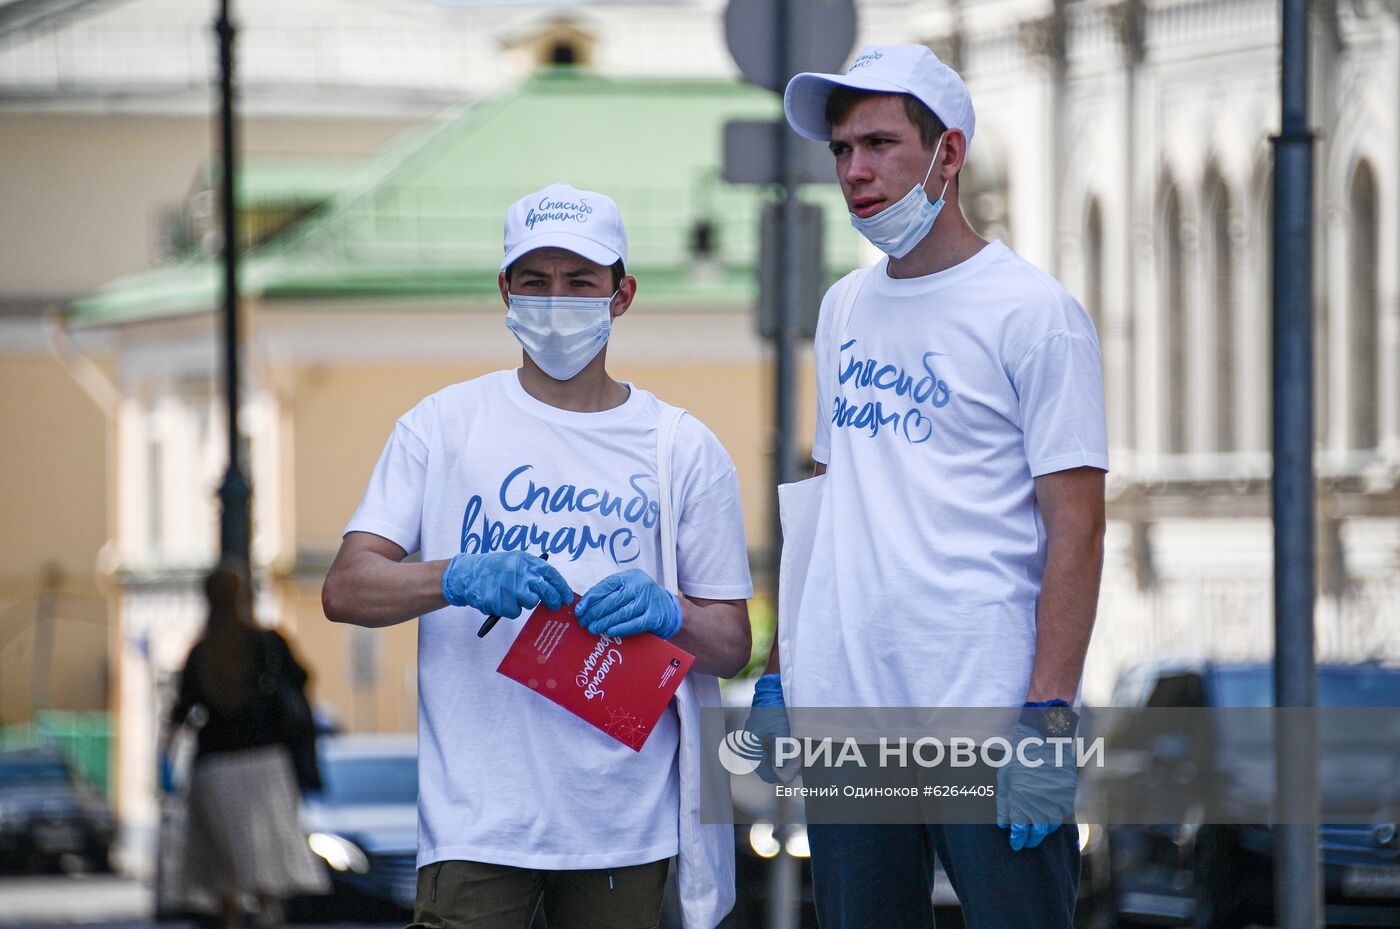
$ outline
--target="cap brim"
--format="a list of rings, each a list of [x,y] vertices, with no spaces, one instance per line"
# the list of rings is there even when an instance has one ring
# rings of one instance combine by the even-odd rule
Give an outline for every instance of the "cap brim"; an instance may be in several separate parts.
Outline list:
[[[882,93],[910,93],[907,89],[885,80],[845,74],[830,74],[805,72],[796,75],[789,81],[784,94],[784,112],[789,123],[798,134],[810,140],[821,142],[831,141],[831,127],[825,116],[827,102],[833,91],[839,87]]]
[[[527,253],[543,248],[555,247],[575,253],[592,262],[605,266],[610,266],[623,259],[620,255],[591,239],[567,232],[550,232],[528,237],[505,255],[500,267],[503,270]]]

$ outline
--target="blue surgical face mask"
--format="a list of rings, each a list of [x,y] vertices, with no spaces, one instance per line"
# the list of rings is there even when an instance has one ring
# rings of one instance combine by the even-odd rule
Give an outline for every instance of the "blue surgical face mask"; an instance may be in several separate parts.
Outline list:
[[[611,307],[613,296],[599,297],[527,296],[510,293],[506,323],[531,359],[551,378],[565,382],[578,374],[599,352],[608,340],[612,315]]]
[[[924,186],[937,162],[945,133],[939,137],[934,156],[923,182],[916,185],[900,200],[868,218],[863,218],[852,213],[850,217],[853,227],[884,253],[895,259],[904,257],[928,234],[944,204],[944,197],[948,184],[946,180],[938,199],[931,203],[927,198]]]

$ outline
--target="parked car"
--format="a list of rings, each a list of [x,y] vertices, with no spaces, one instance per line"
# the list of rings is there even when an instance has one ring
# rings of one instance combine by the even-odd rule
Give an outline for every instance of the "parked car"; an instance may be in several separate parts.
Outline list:
[[[115,833],[115,821],[110,806],[98,791],[77,776],[58,750],[40,748],[0,754],[0,870],[57,870],[60,866],[81,865],[106,871]]]
[[[310,848],[324,864],[334,889],[330,897],[305,897],[293,901],[288,913],[298,919],[341,917],[399,919],[412,909],[416,887],[417,822],[417,760],[415,736],[391,734],[322,735],[317,744],[323,789],[303,797],[302,820]]]
[[[1252,922],[1273,924],[1274,831],[1266,825],[1179,821],[1169,825],[1121,825],[1109,830],[1114,905],[1120,922],[1239,928]],[[1196,789],[1206,802],[1221,796],[1262,796],[1261,808],[1267,810],[1268,783],[1272,778],[1272,742],[1270,734],[1221,721],[1193,732],[1163,730],[1163,714],[1140,726],[1130,713],[1119,720],[1118,730],[1149,734],[1143,748],[1146,761],[1114,788],[1146,795],[1168,779],[1182,796]],[[1325,915],[1328,925],[1400,925],[1400,846],[1393,808],[1370,824],[1321,825],[1320,850],[1325,890]],[[1153,663],[1129,670],[1116,686],[1113,706],[1131,708],[1265,708],[1272,704],[1273,684],[1270,664]],[[1356,665],[1325,665],[1318,668],[1319,707],[1400,707],[1400,668],[1369,663]],[[1394,780],[1393,746],[1377,746],[1368,760],[1365,747],[1349,746],[1346,764],[1322,764],[1320,788],[1324,796],[1358,792],[1364,772],[1380,770]],[[1324,744],[1333,734],[1321,733]]]

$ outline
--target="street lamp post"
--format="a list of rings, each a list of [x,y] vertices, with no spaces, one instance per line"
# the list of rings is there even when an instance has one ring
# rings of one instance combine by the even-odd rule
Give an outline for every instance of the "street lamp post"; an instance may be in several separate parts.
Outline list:
[[[233,80],[233,45],[235,33],[229,14],[229,0],[221,0],[219,17],[214,26],[219,41],[221,110],[220,114],[221,180],[221,206],[223,226],[224,295],[223,304],[223,334],[225,389],[228,437],[228,466],[218,492],[221,501],[220,554],[223,562],[237,567],[251,581],[251,485],[243,470],[241,433],[239,425],[240,338],[237,275],[238,248],[235,188],[236,176],[236,158]]]
[[[1314,538],[1312,280],[1312,223],[1313,135],[1308,124],[1308,0],[1282,0],[1281,132],[1274,140],[1274,194],[1273,483],[1275,606],[1275,702],[1278,707],[1302,708],[1282,711],[1276,728],[1277,854],[1275,866],[1275,903],[1282,929],[1313,929],[1321,923],[1320,891],[1317,855],[1319,794],[1316,730],[1311,708],[1317,703],[1313,624],[1315,543]]]
[[[798,241],[799,215],[797,137],[790,131],[779,131],[779,169],[783,198],[778,240],[781,257],[777,332],[775,340],[775,440],[774,487],[792,482],[794,475],[793,436],[796,332],[801,259]],[[772,929],[796,929],[800,918],[801,863],[786,851],[786,836],[791,832],[795,802],[789,798],[779,798],[774,836],[781,845],[770,872],[768,926]],[[795,72],[792,27],[797,13],[795,0],[782,0],[776,5],[775,52],[779,75],[785,80]],[[772,499],[771,536],[773,540],[770,591],[775,615],[778,601],[780,554],[783,536],[780,510],[776,499]]]

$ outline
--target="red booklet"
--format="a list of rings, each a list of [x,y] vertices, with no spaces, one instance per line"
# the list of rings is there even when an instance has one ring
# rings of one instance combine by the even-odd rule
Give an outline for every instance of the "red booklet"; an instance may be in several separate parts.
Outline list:
[[[498,666],[498,672],[526,686],[639,752],[694,661],[694,656],[649,632],[624,638],[592,635],[579,624],[573,609],[580,598],[576,594],[574,602],[554,612],[542,605],[535,609]]]

